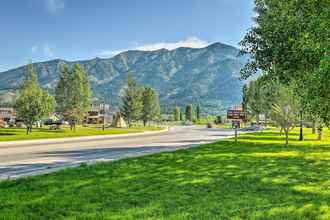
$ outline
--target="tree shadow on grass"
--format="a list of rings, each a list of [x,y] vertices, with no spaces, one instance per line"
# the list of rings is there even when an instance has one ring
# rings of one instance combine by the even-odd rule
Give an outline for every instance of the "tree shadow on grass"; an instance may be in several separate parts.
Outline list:
[[[311,146],[292,143],[289,147],[284,147],[280,144],[258,143],[250,143],[251,139],[242,139],[237,145],[231,140],[223,140],[214,144],[209,144],[195,148],[137,158],[123,160],[112,163],[102,163],[94,166],[82,167],[39,177],[35,177],[9,182],[0,183],[2,190],[0,197],[0,211],[7,216],[23,217],[27,212],[36,218],[41,217],[51,219],[67,217],[123,219],[225,219],[233,218],[242,219],[330,219],[330,145]]]

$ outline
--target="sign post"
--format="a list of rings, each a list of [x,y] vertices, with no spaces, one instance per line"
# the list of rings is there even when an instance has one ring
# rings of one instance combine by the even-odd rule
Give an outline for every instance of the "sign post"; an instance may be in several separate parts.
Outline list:
[[[232,121],[232,126],[235,130],[235,144],[237,144],[238,138],[238,129],[240,126],[240,122],[242,121],[246,121],[246,113],[244,112],[240,109],[231,109],[227,111],[227,119],[231,119]]]

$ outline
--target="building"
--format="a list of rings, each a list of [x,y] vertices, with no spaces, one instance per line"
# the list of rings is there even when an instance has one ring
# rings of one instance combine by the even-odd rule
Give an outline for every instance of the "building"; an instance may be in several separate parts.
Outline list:
[[[9,123],[10,124],[14,124],[16,120],[16,110],[15,112],[14,108],[1,108],[0,106],[0,127],[7,127]]]
[[[92,104],[90,110],[85,118],[84,123],[91,124],[111,124],[113,119],[115,115],[118,110],[117,109],[112,107],[108,104]]]
[[[14,108],[1,108],[0,106],[0,119],[1,119],[6,122],[8,123],[11,122],[15,122],[16,118],[16,110],[15,112]]]

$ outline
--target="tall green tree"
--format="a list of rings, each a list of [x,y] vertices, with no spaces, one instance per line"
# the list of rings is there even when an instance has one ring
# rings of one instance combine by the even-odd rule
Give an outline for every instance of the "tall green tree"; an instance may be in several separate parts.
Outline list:
[[[17,113],[18,118],[21,118],[26,126],[27,127],[26,134],[32,133],[32,128],[33,124],[40,120],[44,117],[48,116],[48,114],[54,110],[55,102],[54,98],[48,94],[47,90],[42,90],[39,86],[38,82],[38,78],[32,64],[30,64],[27,71],[26,78],[21,87],[19,93],[19,95],[15,103],[15,106]]]
[[[244,84],[242,90],[242,108],[244,112],[247,112],[248,111],[249,97],[249,89],[248,84]]]
[[[185,117],[187,121],[192,121],[193,119],[193,106],[192,104],[189,104],[186,106]]]
[[[288,146],[289,140],[289,134],[290,130],[294,128],[295,122],[297,121],[299,113],[299,103],[296,98],[295,100],[294,93],[292,87],[283,85],[279,87],[278,95],[274,104],[273,103],[272,115],[272,119],[274,119],[277,124],[284,130],[285,134],[285,145]]]
[[[60,78],[55,91],[56,95],[56,101],[58,105],[57,109],[64,117],[64,118],[70,122],[71,130],[75,130],[76,124],[82,121],[86,114],[90,108],[92,99],[92,93],[90,85],[88,80],[88,76],[84,69],[77,63],[71,71],[67,66],[64,66],[61,73]]]
[[[197,105],[196,110],[196,119],[199,120],[200,118],[200,107],[201,106]]]
[[[328,115],[328,102],[322,102],[322,100],[317,98],[312,98],[316,94],[323,96],[329,77],[322,81],[316,80],[322,78],[322,71],[330,52],[330,0],[322,0],[316,1],[312,0],[290,1],[266,0],[255,0],[257,18],[255,20],[257,24],[248,32],[241,43],[242,49],[242,53],[247,53],[253,58],[241,71],[242,78],[246,78],[261,70],[273,78],[277,78],[281,83],[289,85],[293,80],[296,84],[295,93],[296,97],[300,102],[300,111],[306,115],[311,115],[319,120],[319,125],[328,124],[330,120],[323,115]]]
[[[146,126],[147,122],[154,120],[159,119],[160,115],[160,109],[159,96],[157,92],[153,89],[149,87],[147,87],[143,89],[142,96],[142,106],[143,104],[142,112],[142,116],[141,118],[143,122],[144,126]]]
[[[125,89],[121,98],[122,99],[121,112],[127,122],[129,127],[130,127],[133,121],[135,120],[139,120],[141,117],[143,107],[142,96],[142,90],[137,84],[135,80],[132,75],[129,75],[127,81],[127,85]]]
[[[180,121],[181,121],[185,120],[183,118],[183,110],[182,112],[180,107]]]
[[[177,121],[181,121],[181,111],[180,107],[176,106],[178,107],[175,107],[174,114],[174,120]]]

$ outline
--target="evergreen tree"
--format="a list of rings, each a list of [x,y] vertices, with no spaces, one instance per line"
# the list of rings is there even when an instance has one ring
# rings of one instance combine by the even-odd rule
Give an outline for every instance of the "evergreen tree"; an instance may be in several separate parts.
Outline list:
[[[19,92],[19,95],[15,103],[15,107],[17,112],[17,116],[23,120],[27,128],[26,133],[32,132],[32,127],[34,123],[40,120],[54,110],[55,101],[53,97],[49,95],[47,91],[43,90],[39,87],[37,75],[34,69],[32,64],[28,65],[28,69],[25,81],[23,83]]]
[[[180,108],[180,121],[181,121],[185,120],[183,118],[183,110],[182,112]]]
[[[198,121],[200,118],[200,107],[201,106],[197,105],[196,110],[196,117]]]
[[[244,112],[247,112],[248,108],[249,96],[249,89],[247,84],[244,84],[242,91],[243,95],[242,96],[243,101],[242,102],[242,107]]]
[[[128,78],[127,82],[127,86],[124,90],[123,96],[120,98],[122,99],[121,112],[124,117],[126,120],[129,127],[131,126],[133,120],[138,120],[142,117],[141,116],[143,105],[141,97],[142,95],[142,90],[137,84],[135,80],[132,75],[129,75]]]
[[[193,117],[193,108],[192,104],[189,104],[186,106],[185,117],[187,121],[191,121],[193,120],[192,115]]]
[[[82,121],[88,110],[90,109],[91,103],[92,94],[87,74],[82,67],[77,63],[71,71],[70,71],[68,67],[64,66],[60,76],[60,79],[57,85],[56,90],[56,100],[58,104],[57,110],[64,116],[64,118],[70,122],[71,130],[75,130],[75,126],[78,122]]]
[[[180,107],[177,106],[175,109],[174,114],[174,120],[177,121],[181,121],[181,111]]]
[[[160,115],[160,109],[159,98],[158,94],[154,89],[147,87],[143,89],[142,98],[142,102],[143,106],[142,111],[142,120],[145,127],[147,123],[149,121],[159,119]]]

